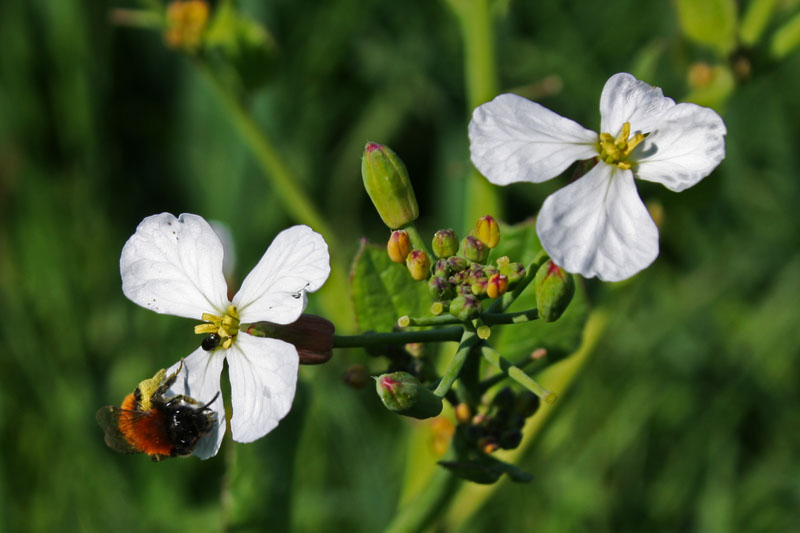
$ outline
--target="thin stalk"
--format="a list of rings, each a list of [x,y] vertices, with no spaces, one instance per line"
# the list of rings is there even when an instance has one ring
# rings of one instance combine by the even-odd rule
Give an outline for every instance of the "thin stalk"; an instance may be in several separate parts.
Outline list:
[[[529,310],[511,313],[485,313],[481,314],[481,318],[486,325],[511,324],[517,324],[539,319],[538,310],[534,308]]]
[[[463,321],[448,313],[442,313],[444,314],[427,317],[419,317],[413,318],[406,315],[399,318],[397,323],[401,327],[407,327],[411,326],[424,327],[457,324],[463,324]]]
[[[505,373],[509,377],[537,396],[546,403],[551,404],[555,402],[557,398],[556,394],[546,389],[526,374],[520,369],[504,358],[494,348],[484,344],[481,348],[481,352],[485,359]]]
[[[434,391],[437,396],[444,397],[450,389],[457,378],[469,354],[481,341],[476,332],[469,330],[464,330],[458,350],[452,359],[440,382]]]
[[[399,229],[407,231],[409,235],[409,238],[412,244],[413,248],[425,251],[429,258],[433,260],[434,257],[428,247],[425,241],[421,236],[415,225],[413,221]]]
[[[463,328],[456,327],[454,328],[447,328],[430,330],[377,333],[368,332],[357,335],[334,335],[333,347],[336,348],[378,346],[376,345],[436,342],[457,341],[462,339]]]
[[[281,199],[284,206],[290,216],[300,222],[306,224],[322,234],[328,243],[330,248],[334,250],[338,248],[337,240],[333,231],[300,186],[300,181],[291,171],[272,142],[229,88],[209,66],[198,59],[195,64],[208,82],[238,132],[253,153],[265,176]]]

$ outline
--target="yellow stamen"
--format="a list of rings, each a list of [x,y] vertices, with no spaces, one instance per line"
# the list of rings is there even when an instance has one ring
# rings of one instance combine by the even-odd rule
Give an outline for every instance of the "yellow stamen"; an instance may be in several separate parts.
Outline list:
[[[196,325],[194,328],[195,334],[207,334],[214,333],[223,339],[219,346],[225,349],[230,348],[238,333],[240,324],[237,310],[235,306],[229,305],[224,316],[219,316],[208,313],[203,313],[200,318],[208,323]]]
[[[628,170],[632,168],[633,162],[628,160],[635,149],[644,139],[645,135],[638,131],[632,138],[630,137],[631,127],[630,122],[624,122],[616,139],[610,133],[601,133],[598,137],[598,147],[599,159],[610,165],[615,165],[624,170]]]

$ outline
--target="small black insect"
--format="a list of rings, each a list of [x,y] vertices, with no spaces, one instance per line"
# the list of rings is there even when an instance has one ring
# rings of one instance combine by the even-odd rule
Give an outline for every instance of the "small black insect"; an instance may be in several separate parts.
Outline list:
[[[207,351],[211,351],[218,347],[221,341],[221,337],[215,333],[211,333],[202,341],[201,346],[203,350]]]

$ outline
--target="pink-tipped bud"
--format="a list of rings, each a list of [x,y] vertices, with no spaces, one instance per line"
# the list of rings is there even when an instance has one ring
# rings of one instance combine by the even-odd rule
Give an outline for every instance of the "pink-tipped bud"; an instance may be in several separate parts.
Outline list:
[[[508,287],[508,278],[503,274],[496,273],[490,276],[486,289],[487,296],[490,298],[496,298],[505,293]]]
[[[411,250],[411,244],[408,232],[404,230],[396,230],[391,233],[390,239],[387,244],[387,253],[391,260],[396,263],[403,263]]]
[[[485,215],[478,220],[475,229],[475,236],[490,248],[496,247],[500,239],[500,232],[498,222],[490,215]]]
[[[406,258],[406,265],[413,279],[419,281],[426,280],[430,275],[430,271],[431,263],[427,253],[421,250],[412,250]]]

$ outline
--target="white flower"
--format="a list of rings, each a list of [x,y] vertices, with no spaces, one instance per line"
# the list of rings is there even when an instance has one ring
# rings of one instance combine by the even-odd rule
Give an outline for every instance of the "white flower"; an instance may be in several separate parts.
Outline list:
[[[220,378],[224,359],[228,362],[233,414],[230,422],[233,440],[248,442],[258,439],[272,430],[289,411],[294,397],[298,370],[298,353],[293,345],[277,339],[256,337],[239,330],[239,324],[266,321],[286,325],[298,319],[307,304],[307,294],[320,288],[330,273],[328,248],[322,237],[306,226],[294,226],[279,233],[259,262],[243,281],[240,289],[230,302],[223,272],[223,246],[218,236],[202,217],[184,213],[177,218],[167,212],[145,218],[124,246],[120,261],[123,293],[135,303],[157,312],[206,321],[194,328],[196,333],[217,333],[221,339],[219,347],[211,352],[199,348],[184,359],[184,372],[170,391],[175,394],[184,394],[206,403],[220,390]],[[210,406],[217,414],[217,427],[206,437],[201,439],[194,453],[204,459],[217,454],[225,431],[225,418],[222,397]],[[167,372],[172,373],[179,367],[177,362]]]
[[[629,73],[613,75],[606,83],[600,99],[601,131],[600,135],[533,102],[512,94],[504,94],[476,108],[469,126],[471,157],[474,164],[491,182],[500,185],[523,181],[538,183],[557,176],[576,160],[598,158],[598,163],[587,174],[547,198],[538,215],[537,232],[544,248],[553,260],[567,271],[612,282],[626,279],[648,266],[658,256],[658,229],[638,195],[633,178],[656,182],[678,192],[694,185],[711,172],[725,156],[724,136],[727,131],[722,120],[713,110],[688,103],[677,104],[658,89],[638,80]]]

